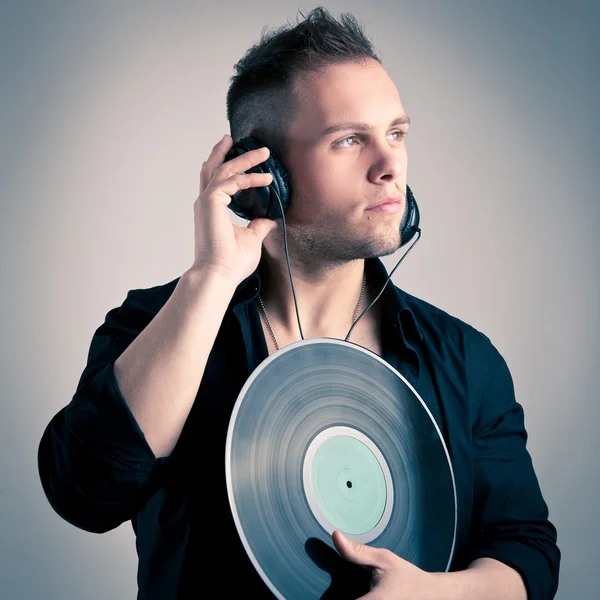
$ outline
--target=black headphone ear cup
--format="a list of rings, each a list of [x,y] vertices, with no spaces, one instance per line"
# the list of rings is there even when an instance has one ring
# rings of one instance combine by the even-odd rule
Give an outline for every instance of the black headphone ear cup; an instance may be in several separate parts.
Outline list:
[[[229,207],[234,213],[248,220],[256,218],[264,218],[275,219],[281,217],[281,206],[285,214],[289,204],[290,192],[289,175],[272,151],[266,161],[251,168],[245,173],[271,173],[273,180],[269,186],[254,187],[239,191],[233,194]],[[250,136],[242,139],[235,143],[225,157],[225,161],[229,160],[249,151],[262,147],[266,145],[256,138]]]
[[[266,217],[270,219],[276,219],[282,217],[282,208],[284,213],[287,211],[290,199],[290,177],[288,172],[283,167],[280,162],[274,154],[270,154],[265,163],[266,167],[266,172],[270,172],[273,178],[272,182],[267,188],[270,194],[269,203],[269,207],[267,211]]]
[[[418,230],[420,219],[419,209],[411,189],[407,183],[406,190],[406,204],[404,214],[400,226],[400,233],[401,239],[400,248],[406,244],[414,237]]]

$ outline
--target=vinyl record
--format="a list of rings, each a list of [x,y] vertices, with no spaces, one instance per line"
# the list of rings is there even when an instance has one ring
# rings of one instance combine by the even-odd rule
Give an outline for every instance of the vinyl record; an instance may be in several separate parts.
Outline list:
[[[407,380],[379,356],[355,344],[337,339],[317,338],[291,344],[270,355],[253,372],[239,394],[231,416],[226,443],[226,477],[229,500],[236,527],[247,554],[263,580],[278,599],[295,600],[334,597],[335,576],[341,560],[331,541],[331,533],[337,528],[351,539],[388,549],[426,571],[448,571],[453,556],[457,524],[456,489],[450,458],[440,431],[425,403]]]

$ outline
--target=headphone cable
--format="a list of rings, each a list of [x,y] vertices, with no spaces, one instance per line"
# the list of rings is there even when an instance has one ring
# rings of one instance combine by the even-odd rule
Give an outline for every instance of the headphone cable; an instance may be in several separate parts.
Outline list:
[[[297,301],[294,287],[289,258],[285,217],[282,203],[278,193],[274,188],[270,188],[276,196],[280,206],[283,225],[284,243],[284,248],[295,308],[301,339],[304,340],[300,319]],[[380,297],[395,271],[402,261],[408,254],[421,237],[421,229],[416,226],[411,226],[412,230],[417,232],[417,237],[400,259],[389,274],[383,287],[375,299],[363,311],[356,319],[353,323],[344,341],[348,341],[352,331],[358,322],[375,303]]]

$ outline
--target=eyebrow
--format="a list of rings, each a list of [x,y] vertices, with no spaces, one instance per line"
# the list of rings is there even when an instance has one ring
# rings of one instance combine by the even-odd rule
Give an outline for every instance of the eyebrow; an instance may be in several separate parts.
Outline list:
[[[341,131],[350,130],[350,129],[362,131],[369,131],[373,129],[373,127],[365,123],[355,122],[348,122],[346,123],[342,123],[329,126],[322,132],[322,136],[324,136]],[[410,117],[407,115],[403,115],[398,117],[391,122],[389,126],[394,126],[402,124],[406,124],[410,125],[411,121]]]

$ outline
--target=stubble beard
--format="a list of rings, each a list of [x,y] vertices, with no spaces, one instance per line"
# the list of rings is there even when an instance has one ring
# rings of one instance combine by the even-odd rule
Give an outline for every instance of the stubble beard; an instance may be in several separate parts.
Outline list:
[[[392,254],[399,249],[401,240],[399,227],[394,227],[391,223],[385,226],[381,224],[379,228],[369,235],[364,231],[346,231],[342,228],[332,230],[330,226],[313,228],[305,225],[287,224],[287,236],[291,254],[293,247],[295,255],[295,261],[299,261],[308,266],[335,267],[359,259],[368,259]]]

